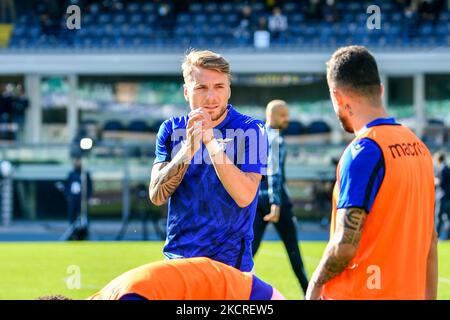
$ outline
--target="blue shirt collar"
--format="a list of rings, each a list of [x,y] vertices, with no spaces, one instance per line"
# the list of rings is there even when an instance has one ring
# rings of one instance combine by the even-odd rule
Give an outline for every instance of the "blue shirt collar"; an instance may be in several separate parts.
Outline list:
[[[400,125],[400,124],[396,122],[395,118],[378,118],[368,123],[356,133],[356,136],[358,136],[363,133],[369,128],[376,126],[385,125]]]
[[[368,128],[375,126],[382,125],[398,125],[400,124],[396,122],[395,118],[378,118],[368,123],[365,127]]]

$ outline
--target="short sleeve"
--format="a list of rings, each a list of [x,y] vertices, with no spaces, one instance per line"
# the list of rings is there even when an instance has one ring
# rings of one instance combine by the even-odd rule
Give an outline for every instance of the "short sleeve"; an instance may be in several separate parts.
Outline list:
[[[251,292],[249,300],[271,300],[273,293],[273,287],[257,277],[257,276],[253,275],[252,289]]]
[[[267,174],[267,168],[269,149],[269,145],[267,133],[266,129],[264,125],[261,121],[253,120],[246,129],[247,131],[245,135],[245,147],[244,162],[241,167],[241,170],[245,172],[251,172],[258,173],[264,176]]]
[[[155,157],[154,163],[167,162],[171,161],[171,124],[170,120],[165,120],[161,125],[157,134],[156,140],[156,144]]]
[[[384,177],[385,167],[384,160],[381,149],[372,139],[365,138],[352,143],[345,151],[340,163],[339,178],[340,193],[337,208],[340,209],[354,207],[363,208],[368,214],[371,210],[375,199]]]

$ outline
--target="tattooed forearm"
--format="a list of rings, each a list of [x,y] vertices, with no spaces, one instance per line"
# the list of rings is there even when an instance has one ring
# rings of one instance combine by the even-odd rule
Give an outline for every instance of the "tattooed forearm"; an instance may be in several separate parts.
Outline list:
[[[190,163],[191,158],[188,151],[181,149],[171,162],[160,163],[155,165],[152,170],[151,179],[149,189],[149,194],[151,202],[156,205],[161,205],[167,202],[169,197],[173,194],[182,181]]]
[[[356,208],[352,208],[344,210],[338,212],[338,224],[342,225],[337,229],[342,229],[342,238],[339,243],[346,244],[350,244],[357,248],[359,244],[360,239],[363,226],[365,222],[366,217],[366,213],[362,209]]]
[[[329,255],[326,259],[317,277],[313,281],[316,286],[322,286],[327,282],[334,278],[344,271],[351,259],[342,258],[331,255]]]
[[[322,260],[314,274],[312,281],[317,286],[321,286],[342,273],[354,257],[357,251],[363,228],[367,215],[363,209],[356,208],[340,209],[337,214],[337,221],[336,230],[334,235],[326,249]]]

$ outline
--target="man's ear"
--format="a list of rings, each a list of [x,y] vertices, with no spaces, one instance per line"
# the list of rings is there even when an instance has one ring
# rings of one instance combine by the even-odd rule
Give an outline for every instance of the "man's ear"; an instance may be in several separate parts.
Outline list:
[[[186,84],[184,84],[183,87],[183,91],[185,100],[188,102],[189,102],[188,88]]]
[[[385,88],[383,84],[384,83],[380,83],[380,97],[384,98],[383,97],[385,93]]]
[[[343,106],[345,104],[345,100],[344,96],[340,90],[336,88],[333,88],[329,91],[331,91],[332,96],[336,103],[339,107]]]

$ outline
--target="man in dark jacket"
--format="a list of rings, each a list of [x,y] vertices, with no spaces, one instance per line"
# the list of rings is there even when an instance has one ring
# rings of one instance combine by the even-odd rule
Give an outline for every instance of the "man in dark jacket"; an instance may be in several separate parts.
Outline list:
[[[435,174],[436,196],[436,204],[435,208],[436,216],[436,226],[439,238],[444,239],[450,238],[449,230],[441,230],[444,225],[444,216],[446,216],[448,222],[450,219],[450,168],[446,165],[445,153],[441,152],[437,152],[434,157],[435,161]]]
[[[293,269],[296,276],[304,293],[306,293],[308,282],[298,244],[296,225],[292,211],[292,206],[287,189],[285,175],[285,165],[286,151],[283,138],[280,134],[280,130],[286,129],[289,121],[289,114],[286,102],[279,100],[273,100],[267,105],[266,114],[266,128],[269,140],[269,154],[267,178],[261,182],[256,216],[254,223],[254,239],[252,249],[255,256],[261,242],[266,227],[269,222],[273,223],[285,246]]]
[[[82,199],[83,186],[82,179],[83,170],[82,169],[82,162],[80,157],[73,158],[74,169],[70,171],[65,183],[65,195],[67,202],[69,223],[72,225],[79,220],[80,224],[75,228],[73,233],[69,239],[80,240],[86,239],[88,234],[88,228],[87,221],[85,221],[86,224],[81,223]],[[89,172],[86,172],[86,204],[92,195],[92,181]]]

